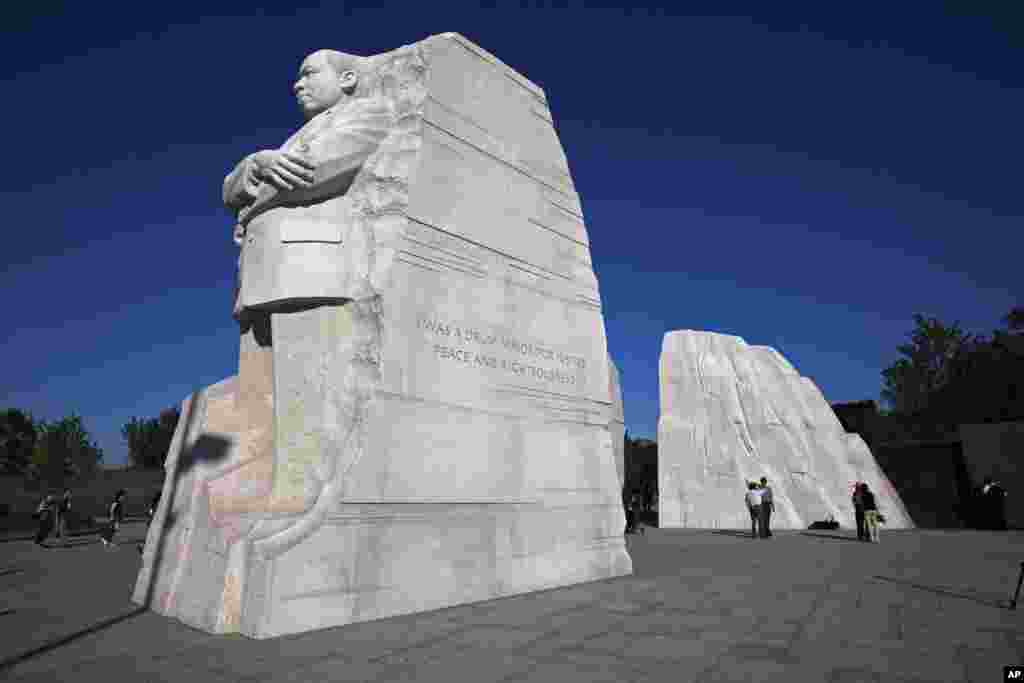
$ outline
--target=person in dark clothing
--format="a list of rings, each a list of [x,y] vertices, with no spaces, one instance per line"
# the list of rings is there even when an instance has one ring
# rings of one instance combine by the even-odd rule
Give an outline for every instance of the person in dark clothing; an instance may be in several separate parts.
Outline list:
[[[985,477],[981,495],[983,516],[983,528],[993,530],[1007,530],[1005,511],[1005,501],[1006,493],[1002,486],[990,477]]]
[[[642,536],[644,533],[644,528],[640,521],[640,516],[643,506],[643,501],[641,493],[635,492],[632,497],[630,507],[632,522],[632,529],[633,533],[639,532]]]
[[[109,522],[107,526],[101,534],[100,539],[103,543],[105,547],[117,547],[113,540],[115,535],[119,528],[124,516],[123,500],[125,495],[125,490],[118,490],[114,498],[109,507]]]
[[[635,522],[635,513],[633,510],[632,501],[632,497],[629,491],[625,490],[623,492],[623,504],[625,511],[626,524],[624,533],[629,534],[634,532]]]
[[[858,540],[865,541],[869,540],[865,522],[865,511],[863,501],[862,482],[856,482],[852,496],[852,501],[854,509],[857,528],[857,534]]]
[[[72,493],[70,489],[65,489],[62,497],[60,501],[57,505],[56,528],[56,539],[66,539],[67,534],[68,522],[71,513],[72,499]]]
[[[147,510],[147,534],[155,516],[161,497],[161,491],[158,489],[155,493]],[[138,544],[138,549],[139,553],[143,553],[145,545],[145,542]]]
[[[161,499],[162,494],[162,490],[157,490],[154,494],[149,507],[148,512],[149,521],[151,522],[155,515]]]
[[[759,525],[760,535],[763,538],[771,537],[770,521],[774,506],[772,489],[768,485],[766,477],[761,477],[760,482],[761,500]]]
[[[38,506],[35,514],[38,520],[38,528],[34,543],[42,547],[46,547],[43,542],[53,529],[55,523],[56,507],[56,503],[52,494],[46,494]]]
[[[861,483],[861,495],[864,512],[864,520],[867,536],[867,540],[875,543],[879,542],[879,531],[881,518],[874,495],[870,490],[866,483]]]
[[[643,523],[640,519],[644,506],[643,497],[639,494],[633,497],[633,522],[637,527],[633,530],[640,531],[640,536],[644,535]]]

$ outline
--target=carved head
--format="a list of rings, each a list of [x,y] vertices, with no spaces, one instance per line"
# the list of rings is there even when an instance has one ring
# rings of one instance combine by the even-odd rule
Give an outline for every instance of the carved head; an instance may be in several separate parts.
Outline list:
[[[330,50],[320,50],[308,56],[303,62],[293,89],[306,118],[309,119],[331,107],[346,98],[356,94],[364,71],[364,58]]]

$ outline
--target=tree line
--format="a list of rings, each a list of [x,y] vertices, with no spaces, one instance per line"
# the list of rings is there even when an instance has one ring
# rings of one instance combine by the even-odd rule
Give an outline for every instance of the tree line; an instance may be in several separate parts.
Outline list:
[[[965,332],[957,322],[947,325],[936,319],[918,314],[914,316],[915,327],[909,334],[909,342],[898,347],[899,358],[882,371],[883,383],[881,397],[888,414],[936,424],[964,424],[1006,421],[1024,419],[1024,307],[1014,307],[1002,320],[1004,327],[993,331],[992,335],[972,335]]]
[[[53,482],[73,478],[89,477],[103,461],[104,451],[96,444],[79,415],[75,414],[53,421],[36,419],[28,412],[15,408],[0,410],[0,474],[19,475]],[[128,445],[130,466],[138,468],[162,468],[180,416],[180,409],[174,407],[163,411],[155,418],[133,417],[121,427],[121,435]]]

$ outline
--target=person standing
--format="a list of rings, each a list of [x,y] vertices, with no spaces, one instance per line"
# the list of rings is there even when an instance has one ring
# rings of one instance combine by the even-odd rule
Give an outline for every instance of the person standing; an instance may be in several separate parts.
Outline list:
[[[857,527],[857,536],[859,541],[867,541],[868,537],[865,522],[865,512],[863,500],[862,482],[855,482],[854,489],[852,496],[852,503],[854,508]]]
[[[631,509],[632,507],[633,531],[638,532],[642,535],[644,534],[644,529],[640,519],[641,514],[643,510],[643,500],[641,492],[635,492],[633,495]]]
[[[761,504],[760,513],[760,534],[762,538],[771,537],[770,520],[774,507],[772,490],[768,484],[765,476],[760,479]]]
[[[1003,531],[1008,529],[1006,514],[1005,502],[1007,494],[1005,489],[998,482],[994,482],[989,494],[992,498],[993,521],[995,529]]]
[[[880,515],[874,494],[870,490],[866,483],[861,483],[861,495],[864,514],[864,520],[867,536],[866,540],[877,543],[879,539]]]
[[[986,477],[981,492],[982,507],[984,523],[983,528],[991,530],[1006,530],[1005,503],[1006,492],[1001,485],[990,477]]]
[[[758,538],[758,528],[760,524],[761,516],[761,493],[756,482],[748,482],[748,490],[745,496],[745,502],[748,508],[751,519],[751,538]]]
[[[70,489],[66,488],[63,493],[62,498],[57,506],[56,527],[56,538],[66,542],[67,536],[68,519],[70,515],[72,502],[72,493]]]
[[[161,499],[162,491],[158,489],[155,493],[147,510],[147,530],[154,518]]]
[[[56,513],[54,498],[52,494],[46,494],[43,498],[36,510],[36,516],[38,520],[38,528],[34,543],[42,547],[46,547],[43,542],[50,533],[54,524],[54,517]]]
[[[158,489],[155,493],[146,512],[147,516],[147,533],[155,517],[156,513],[161,497],[162,491]],[[138,549],[139,553],[144,553],[145,542],[138,544]]]
[[[105,547],[116,547],[113,541],[115,535],[118,530],[123,519],[124,512],[123,501],[125,492],[123,489],[117,491],[114,498],[109,507],[109,522],[100,537]]]
[[[625,526],[625,533],[628,534],[633,533],[634,527],[635,514],[633,510],[632,501],[632,493],[627,489],[623,489],[623,505],[625,512],[626,525]]]

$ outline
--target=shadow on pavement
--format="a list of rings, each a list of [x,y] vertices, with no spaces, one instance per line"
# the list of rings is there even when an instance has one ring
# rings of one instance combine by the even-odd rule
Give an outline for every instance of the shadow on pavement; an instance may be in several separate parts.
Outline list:
[[[86,538],[81,538],[70,541],[56,541],[48,543],[44,543],[43,547],[47,549],[64,549],[96,544],[98,541],[98,537],[90,537]]]
[[[127,620],[145,612],[146,608],[139,608],[126,614],[103,621],[76,632],[27,651],[0,661],[0,672],[17,664],[75,641],[81,638]]]
[[[21,541],[31,541],[35,539],[35,531],[27,531],[22,535],[18,535],[6,536],[0,539],[0,544]],[[69,532],[67,536],[75,538],[89,536],[94,536],[98,533],[98,529],[90,529],[86,530]]]
[[[958,598],[968,600],[986,606],[1004,609],[1009,609],[1009,601],[980,599],[974,595],[959,593],[938,587],[924,585],[909,581],[877,575],[871,577],[876,580],[905,586],[939,595]]]
[[[801,535],[813,538],[824,538],[856,542],[863,542],[853,536],[846,536],[842,535],[812,532],[800,532]]]
[[[225,439],[203,434],[180,453],[174,475],[163,493],[161,504],[170,507],[163,519],[163,529],[155,550],[151,574],[143,605],[125,614],[98,622],[88,627],[0,661],[0,671],[58,648],[147,612],[152,600],[157,570],[163,560],[168,530],[177,521],[173,513],[173,505],[178,480],[199,463],[217,463],[226,457],[230,443]],[[182,437],[187,439],[191,433],[196,419],[196,408],[199,392],[193,394],[188,413],[178,427],[183,430]],[[115,546],[137,546],[142,539],[125,538],[115,542]],[[90,531],[88,540],[74,544],[95,543],[95,531]],[[55,549],[60,546],[48,546]]]
[[[752,538],[751,532],[746,532],[738,530],[729,530],[719,529],[711,532],[712,534],[717,535],[730,536],[744,538]]]

